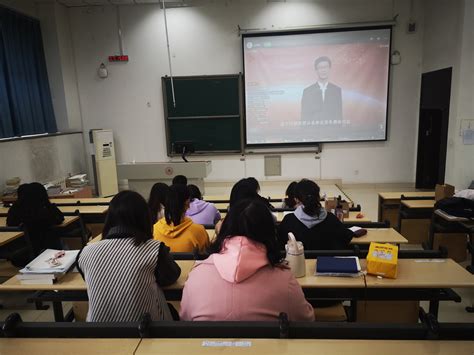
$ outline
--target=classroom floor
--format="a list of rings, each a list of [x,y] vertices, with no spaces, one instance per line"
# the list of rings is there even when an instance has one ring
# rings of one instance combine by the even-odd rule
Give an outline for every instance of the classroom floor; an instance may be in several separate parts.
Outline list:
[[[329,196],[336,196],[344,194],[351,199],[354,203],[362,205],[362,212],[376,222],[377,218],[378,192],[387,191],[414,191],[415,189],[406,185],[371,185],[367,184],[359,185],[348,185],[344,186],[339,183],[327,182],[320,182],[321,191]],[[19,312],[24,321],[36,321],[41,322],[54,321],[53,312],[51,307],[47,310],[36,310],[34,303],[27,303],[28,294],[12,293],[0,293],[0,304],[3,306],[0,310],[0,319],[4,319],[10,314],[14,312]],[[474,305],[474,288],[469,289],[454,289],[462,298],[462,303],[448,302],[440,302],[439,315],[439,320],[445,322],[474,322],[474,313],[466,313],[465,307]],[[275,182],[274,181],[267,183],[261,183],[261,196],[276,196],[283,195],[289,181]],[[222,195],[229,194],[232,184],[218,183],[206,184],[206,195]],[[65,313],[72,307],[71,303],[65,302],[63,306]],[[420,302],[423,308],[428,311],[428,302]],[[466,266],[470,261],[466,261],[461,265]],[[422,248],[416,245],[409,248]]]

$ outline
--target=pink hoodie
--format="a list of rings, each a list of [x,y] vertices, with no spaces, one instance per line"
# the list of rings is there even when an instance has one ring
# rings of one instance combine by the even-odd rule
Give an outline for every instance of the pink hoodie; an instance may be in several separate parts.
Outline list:
[[[286,312],[292,321],[314,321],[314,312],[312,306],[306,301],[301,288],[289,269],[271,266],[267,258],[265,246],[242,236],[237,236],[227,240],[223,249],[219,254],[213,254],[205,260],[198,262],[189,275],[184,287],[182,299],[180,316],[182,320],[204,321],[209,320],[234,320],[261,321],[276,320],[280,312]]]

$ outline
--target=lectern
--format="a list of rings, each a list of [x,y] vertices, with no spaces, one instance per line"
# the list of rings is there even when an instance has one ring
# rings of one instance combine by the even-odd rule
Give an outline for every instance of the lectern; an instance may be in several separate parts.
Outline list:
[[[152,186],[157,182],[162,182],[170,185],[174,176],[179,175],[185,175],[188,179],[188,184],[193,184],[198,186],[204,196],[204,179],[208,176],[211,171],[211,161],[190,161],[188,162],[163,162],[131,163],[117,164],[117,170],[119,179],[128,179],[129,188],[139,193],[147,199]]]

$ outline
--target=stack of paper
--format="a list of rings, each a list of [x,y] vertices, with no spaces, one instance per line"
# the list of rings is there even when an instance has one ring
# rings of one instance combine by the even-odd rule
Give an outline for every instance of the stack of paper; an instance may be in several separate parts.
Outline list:
[[[51,249],[47,249],[32,261],[24,268],[20,270],[20,274],[16,276],[22,284],[52,284],[66,274],[67,272],[73,265],[79,252],[79,250],[64,251]],[[64,253],[62,257],[57,257],[58,253]]]
[[[66,179],[66,186],[72,188],[78,188],[87,186],[88,182],[87,178],[87,174],[77,174]]]

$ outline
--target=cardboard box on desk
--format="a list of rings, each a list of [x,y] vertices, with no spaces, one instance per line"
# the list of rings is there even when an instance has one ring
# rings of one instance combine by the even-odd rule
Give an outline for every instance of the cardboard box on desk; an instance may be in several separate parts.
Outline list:
[[[343,210],[343,214],[344,218],[348,218],[349,216],[349,203],[346,201],[338,201],[337,198],[332,198],[334,199],[329,199],[325,201],[325,207],[326,211],[333,213],[335,213],[335,210],[338,205],[341,205]]]
[[[370,274],[387,278],[397,278],[398,252],[398,247],[392,244],[370,243],[369,251],[367,255],[367,273]]]
[[[441,200],[445,198],[451,197],[454,195],[455,191],[455,187],[451,185],[447,184],[442,185],[438,184],[437,184],[435,188],[435,201],[437,201]]]

